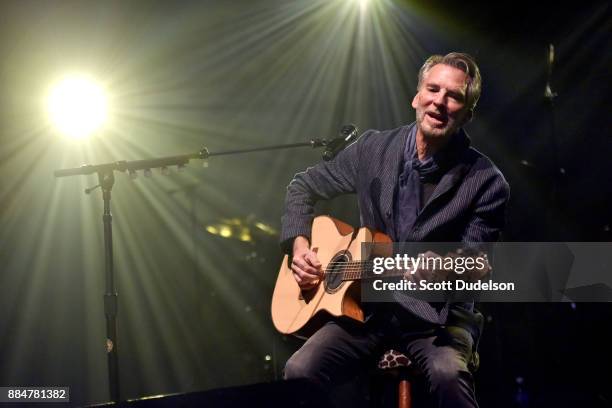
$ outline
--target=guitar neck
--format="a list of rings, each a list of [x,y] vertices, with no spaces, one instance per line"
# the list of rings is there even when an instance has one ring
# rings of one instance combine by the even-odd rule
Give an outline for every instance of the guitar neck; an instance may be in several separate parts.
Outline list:
[[[382,274],[373,273],[374,262],[371,260],[365,260],[363,261],[353,261],[331,262],[327,267],[325,273],[328,274],[342,274],[341,281],[349,281],[369,279],[379,278],[383,276],[388,277],[402,276],[407,272],[411,271],[413,266],[411,261],[409,262],[408,269],[397,269],[387,270],[386,268]]]

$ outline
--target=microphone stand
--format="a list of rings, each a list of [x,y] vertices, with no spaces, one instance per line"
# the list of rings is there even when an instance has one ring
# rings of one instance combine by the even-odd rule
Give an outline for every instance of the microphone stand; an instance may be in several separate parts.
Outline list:
[[[87,195],[100,186],[104,205],[102,220],[104,229],[105,265],[105,277],[106,284],[104,296],[104,309],[106,321],[106,347],[110,398],[112,402],[120,402],[120,387],[118,363],[117,321],[118,305],[118,295],[115,287],[112,230],[111,199],[111,191],[115,180],[114,171],[127,172],[133,177],[138,169],[147,172],[154,168],[165,170],[170,166],[184,167],[188,162],[194,159],[200,159],[204,160],[214,156],[230,155],[246,153],[303,147],[315,148],[328,146],[331,141],[324,139],[314,139],[307,142],[295,143],[245,149],[211,152],[205,147],[197,153],[143,160],[129,161],[123,161],[94,165],[84,165],[80,167],[57,170],[53,173],[57,178],[71,176],[97,174],[99,184],[84,191]]]
[[[543,97],[548,110],[549,126],[549,139],[551,146],[551,159],[550,168],[551,186],[550,196],[549,196],[551,211],[549,211],[549,216],[547,228],[547,233],[553,240],[558,238],[559,229],[556,222],[561,211],[558,207],[560,190],[562,178],[565,173],[565,169],[560,166],[560,154],[555,125],[555,100],[558,95],[552,88],[553,70],[555,59],[555,49],[553,44],[549,44],[547,51],[547,62],[546,83]]]

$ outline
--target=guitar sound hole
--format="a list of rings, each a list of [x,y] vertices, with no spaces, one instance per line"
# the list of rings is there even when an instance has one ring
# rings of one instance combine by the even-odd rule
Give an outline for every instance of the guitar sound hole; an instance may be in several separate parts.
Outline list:
[[[342,278],[343,272],[345,269],[347,262],[351,260],[347,253],[341,253],[343,254],[336,255],[330,262],[326,270],[325,275],[325,288],[327,292],[333,292],[339,288],[343,284]]]

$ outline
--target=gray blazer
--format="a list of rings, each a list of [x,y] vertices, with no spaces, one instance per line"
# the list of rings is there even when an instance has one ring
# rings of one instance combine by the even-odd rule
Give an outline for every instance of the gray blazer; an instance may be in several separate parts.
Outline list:
[[[322,162],[296,175],[287,188],[285,211],[282,220],[281,245],[288,254],[291,250],[293,239],[299,235],[310,237],[315,202],[322,199],[330,199],[340,194],[357,193],[361,224],[394,237],[394,198],[407,137],[415,123],[394,129],[385,131],[368,130],[330,162]],[[505,207],[509,197],[509,186],[498,168],[485,156],[471,146],[459,151],[456,164],[443,176],[430,198],[420,212],[406,241],[453,242],[493,242],[498,240],[505,221]],[[439,312],[427,303],[415,300],[412,304],[404,304],[410,311],[427,320],[444,324],[448,316],[448,306]]]

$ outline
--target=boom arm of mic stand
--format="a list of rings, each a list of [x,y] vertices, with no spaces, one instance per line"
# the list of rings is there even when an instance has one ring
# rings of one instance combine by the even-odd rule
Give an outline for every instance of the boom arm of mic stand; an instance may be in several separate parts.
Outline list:
[[[274,145],[268,146],[244,149],[232,150],[216,152],[210,152],[205,146],[199,153],[199,158],[204,159],[213,156],[230,155],[246,153],[277,150],[293,148],[300,147],[311,147],[313,148],[324,147],[328,145],[330,141],[326,139],[313,139],[308,142],[304,142],[289,144]]]
[[[212,156],[229,155],[254,152],[263,151],[267,151],[300,147],[310,147],[315,148],[328,146],[329,141],[326,139],[313,139],[308,142],[267,146],[254,148],[224,151],[211,153],[205,146],[197,153],[142,160],[128,161],[120,161],[96,165],[84,165],[74,168],[56,170],[54,174],[56,178],[80,175],[87,175],[97,173],[106,173],[110,171],[119,171],[123,172],[128,171],[146,170],[156,168],[162,168],[172,166],[181,166],[185,165],[191,160],[196,159],[200,159],[204,160]]]

